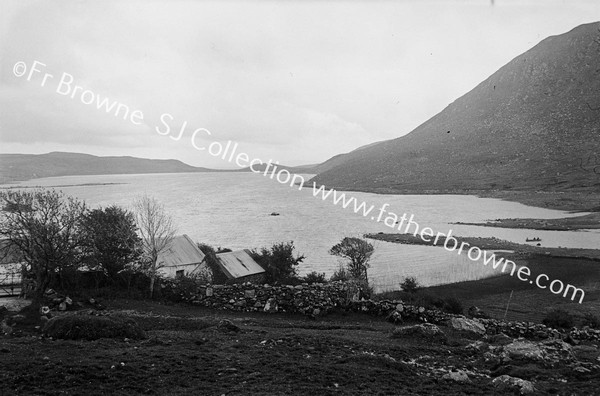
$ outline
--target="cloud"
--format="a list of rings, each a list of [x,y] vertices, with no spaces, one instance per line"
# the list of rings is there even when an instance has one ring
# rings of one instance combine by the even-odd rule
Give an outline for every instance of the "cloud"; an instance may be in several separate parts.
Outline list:
[[[186,139],[176,142],[154,132],[164,112],[173,115],[173,127],[205,128],[213,132],[212,140],[236,140],[252,155],[293,163],[318,162],[368,143],[403,135],[428,119],[514,57],[550,34],[559,34],[593,18],[600,8],[595,2],[579,2],[577,8],[555,1],[520,3],[498,1],[494,8],[480,2],[360,2],[356,1],[310,2],[232,1],[220,2],[112,0],[98,2],[1,1],[0,6],[0,136],[3,152],[24,147],[81,150],[107,155],[120,154],[181,158],[196,165],[219,166],[214,159],[197,154]],[[137,126],[13,75],[12,67],[17,60],[29,63],[42,60],[52,74],[70,73],[79,86],[144,112],[144,125]]]

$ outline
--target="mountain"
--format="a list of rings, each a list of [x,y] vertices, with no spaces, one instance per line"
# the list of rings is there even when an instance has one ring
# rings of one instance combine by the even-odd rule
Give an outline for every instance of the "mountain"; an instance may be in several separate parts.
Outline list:
[[[32,154],[0,154],[0,182],[6,182],[18,180],[25,180],[35,178],[74,175],[124,174],[160,173],[197,172],[213,171],[206,168],[193,167],[177,160],[161,160],[130,157],[102,157],[86,154],[59,152],[52,153],[36,155]]]
[[[336,156],[315,168],[320,171],[313,181],[340,189],[381,192],[460,192],[468,190],[498,190],[563,191],[574,189],[600,190],[600,22],[580,26],[567,33],[546,38],[533,48],[511,61],[473,89],[407,135],[361,148],[349,153]]]

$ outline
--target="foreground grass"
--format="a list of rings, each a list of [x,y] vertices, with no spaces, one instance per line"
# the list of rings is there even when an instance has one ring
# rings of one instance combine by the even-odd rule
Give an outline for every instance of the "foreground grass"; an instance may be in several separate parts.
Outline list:
[[[182,305],[164,305],[152,302],[118,300],[109,304],[110,314],[132,317],[148,335],[147,340],[103,339],[93,341],[55,340],[40,337],[34,332],[18,337],[0,337],[0,379],[2,395],[24,394],[77,394],[96,395],[167,394],[236,395],[259,394],[367,395],[414,394],[426,395],[497,394],[490,382],[496,368],[487,366],[476,353],[465,348],[473,339],[445,330],[449,337],[448,343],[411,337],[397,339],[389,337],[395,327],[381,319],[356,314],[348,315],[336,314],[317,320],[282,314],[276,315],[220,312]],[[593,394],[598,384],[588,378],[567,377],[568,383],[555,380],[563,368],[544,370],[532,371],[530,377],[541,391],[559,394]],[[441,379],[442,374],[454,368],[470,372],[471,382],[461,383]],[[222,319],[229,319],[238,329],[230,330],[218,325]]]

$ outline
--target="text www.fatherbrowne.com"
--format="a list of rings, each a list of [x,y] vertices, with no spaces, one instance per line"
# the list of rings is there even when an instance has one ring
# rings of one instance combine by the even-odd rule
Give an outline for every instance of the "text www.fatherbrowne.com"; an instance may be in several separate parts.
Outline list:
[[[386,209],[391,205],[383,204],[374,214],[375,206],[367,204],[334,189],[328,189],[313,182],[313,196],[324,201],[331,199],[332,203],[377,222],[383,222],[386,226],[399,231],[405,226],[403,233],[408,234],[413,226],[412,236],[419,236],[425,242],[436,246],[442,237],[444,248],[449,251],[457,251],[459,255],[465,250],[470,261],[478,261],[483,257],[483,265],[490,265],[495,269],[502,266],[500,272],[505,273],[510,264],[510,276],[516,273],[518,280],[533,284],[542,289],[548,288],[553,294],[561,294],[565,297],[571,296],[572,301],[580,294],[579,303],[583,302],[585,291],[558,280],[549,281],[548,275],[542,274],[531,280],[531,270],[525,266],[518,267],[513,261],[502,258],[497,258],[495,254],[470,245],[466,242],[459,243],[457,239],[451,236],[452,230],[445,234],[438,231],[436,235],[430,227],[420,228],[413,215],[408,218],[406,212],[400,216]],[[149,126],[141,110],[131,108],[123,103],[98,94],[77,84],[74,77],[65,71],[59,77],[45,71],[46,64],[36,60],[30,65],[23,61],[19,61],[14,64],[13,73],[16,77],[26,77],[26,80],[37,84],[41,87],[52,87],[57,94],[80,101],[83,105],[88,105],[138,126]],[[206,146],[201,142],[213,135],[207,128],[196,128],[187,133],[194,148],[242,168],[247,167],[252,172],[302,190],[306,181],[302,175],[294,174],[282,167],[278,167],[279,162],[271,160],[263,161],[240,151],[238,143],[229,140],[225,143],[215,140]],[[178,130],[170,129],[175,117],[168,113],[163,113],[160,117],[160,125],[155,125],[153,129],[160,135],[168,137],[178,142],[188,131],[188,122],[183,122]],[[452,249],[448,245],[449,240],[453,242]]]
[[[448,251],[455,251],[459,254],[466,252],[468,258],[473,261],[479,261],[483,256],[483,265],[490,265],[494,269],[500,268],[500,273],[506,273],[510,268],[510,276],[516,275],[520,281],[527,282],[534,284],[541,289],[548,289],[551,293],[575,300],[579,295],[579,304],[583,302],[585,295],[585,291],[570,284],[565,285],[562,281],[557,279],[550,281],[550,277],[545,274],[540,274],[532,281],[530,268],[526,266],[519,266],[511,260],[496,256],[495,253],[483,250],[476,246],[472,246],[467,242],[460,242],[452,236],[452,229],[446,234],[440,232],[436,233],[429,227],[420,228],[419,224],[414,220],[414,215],[408,216],[405,212],[400,216],[393,212],[386,210],[390,205],[386,203],[382,205],[375,211],[375,205],[368,206],[366,202],[360,202],[354,197],[348,197],[345,193],[341,193],[334,189],[326,189],[324,185],[319,186],[313,181],[313,196],[325,201],[330,199],[334,205],[340,205],[345,209],[350,208],[355,213],[367,217],[374,221],[382,222],[387,226],[402,233],[420,237],[425,242],[435,246],[442,242],[444,247]]]

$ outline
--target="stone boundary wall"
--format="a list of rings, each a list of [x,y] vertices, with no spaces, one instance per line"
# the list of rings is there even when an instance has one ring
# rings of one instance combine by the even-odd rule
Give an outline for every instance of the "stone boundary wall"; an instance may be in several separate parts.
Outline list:
[[[251,283],[225,285],[201,286],[198,291],[189,301],[193,304],[212,308],[250,312],[256,311],[298,313],[313,316],[325,314],[342,305],[344,301],[348,300],[349,286],[341,282],[333,282],[326,284],[279,285],[275,286],[249,284]]]
[[[385,316],[388,321],[398,324],[407,319],[426,323],[445,324],[452,318],[464,318],[464,315],[456,315],[407,304],[401,301],[388,301],[357,300],[355,290],[352,284],[348,284],[340,281],[323,284],[279,285],[275,286],[250,284],[250,283],[226,285],[203,285],[187,301],[195,305],[218,309],[248,312],[271,312],[298,313],[314,317],[326,314],[336,310],[351,312],[359,312],[377,316]],[[503,333],[511,337],[543,340],[541,339],[556,338],[578,341],[600,341],[600,330],[586,328],[580,329],[558,330],[539,324],[525,322],[505,322],[498,320],[481,318],[476,320],[485,326],[487,334],[496,334]]]

